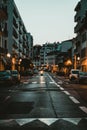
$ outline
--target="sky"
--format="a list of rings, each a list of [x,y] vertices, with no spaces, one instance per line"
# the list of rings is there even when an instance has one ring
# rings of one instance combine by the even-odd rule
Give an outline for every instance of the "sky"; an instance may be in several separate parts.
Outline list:
[[[27,31],[30,32],[33,37],[34,41],[34,45],[38,44],[41,45],[49,42],[51,43],[56,42],[60,42],[71,39],[77,35],[74,32],[74,28],[76,24],[74,21],[74,17],[76,13],[74,10],[76,6],[79,1],[80,0],[14,0],[18,9],[25,26]]]

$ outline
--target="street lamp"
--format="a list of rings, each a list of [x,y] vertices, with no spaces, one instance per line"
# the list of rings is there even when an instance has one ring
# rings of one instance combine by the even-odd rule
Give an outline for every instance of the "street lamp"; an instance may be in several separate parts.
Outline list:
[[[7,53],[7,57],[10,58],[11,56],[11,54],[9,53]]]

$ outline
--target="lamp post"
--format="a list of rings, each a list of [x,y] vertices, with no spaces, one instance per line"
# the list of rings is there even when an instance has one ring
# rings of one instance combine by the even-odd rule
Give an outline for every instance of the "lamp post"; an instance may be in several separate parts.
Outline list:
[[[78,69],[76,68],[79,67],[80,63],[80,55],[79,54],[75,54],[74,57],[74,69]]]
[[[76,53],[74,56],[74,69],[76,69]]]
[[[4,53],[3,50],[2,46],[3,48],[3,36],[5,25],[4,20],[0,20],[0,38],[1,36],[0,43],[0,49],[1,47],[0,52],[0,70],[4,70],[4,66],[2,61]]]

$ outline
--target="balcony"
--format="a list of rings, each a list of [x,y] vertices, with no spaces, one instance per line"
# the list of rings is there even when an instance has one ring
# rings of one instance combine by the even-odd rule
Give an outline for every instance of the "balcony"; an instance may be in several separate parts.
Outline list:
[[[23,33],[26,33],[26,30],[24,26],[23,27]]]
[[[18,34],[16,30],[13,28],[13,36],[16,38],[18,38]]]
[[[21,20],[19,20],[19,21],[20,26],[24,25],[23,24]]]
[[[18,18],[18,14],[16,8],[14,6],[14,11],[13,9],[15,17]]]
[[[87,29],[87,12],[86,10],[84,17],[83,15],[82,19],[78,19],[80,20],[78,21],[76,27],[74,29],[75,34],[76,33],[84,29]]]
[[[13,19],[13,26],[14,24],[15,28],[18,28],[18,25],[14,17]]]
[[[26,48],[27,46],[26,47],[26,42],[23,42],[23,47]]]
[[[27,50],[23,49],[23,55],[26,55],[26,51]]]
[[[16,50],[18,47],[18,45],[16,41],[14,39],[13,44],[13,46]]]
[[[23,29],[19,28],[19,33],[22,34],[22,30]]]
[[[76,33],[82,30],[83,28],[84,30],[84,22],[80,22],[82,21],[78,22],[74,29],[75,34]]]
[[[19,43],[22,43],[22,39],[23,38],[19,37]]]
[[[26,39],[26,35],[24,33],[23,38],[25,41]]]
[[[78,2],[78,3],[75,8],[75,11],[77,11],[81,9],[81,2]]]
[[[74,22],[78,22],[81,18],[81,16],[79,15],[81,15],[79,11],[77,14],[76,12],[76,15],[74,17]]]

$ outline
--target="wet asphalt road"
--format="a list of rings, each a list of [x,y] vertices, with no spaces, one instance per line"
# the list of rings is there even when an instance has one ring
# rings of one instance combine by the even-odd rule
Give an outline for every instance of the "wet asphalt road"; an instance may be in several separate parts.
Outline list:
[[[6,88],[6,85],[3,89],[1,86],[0,97],[0,128],[7,129],[27,129],[31,128],[31,129],[35,128],[58,130],[56,129],[65,130],[86,130],[87,124],[87,104],[79,97],[74,94],[71,93],[64,88],[62,86],[59,82],[59,85],[57,81],[57,84],[52,77],[47,73],[43,73],[45,74],[42,77],[40,74],[36,75],[31,78],[22,79],[21,83],[22,84],[9,87]]]

